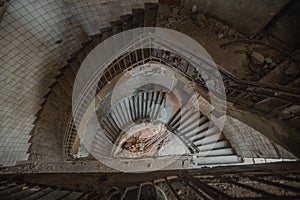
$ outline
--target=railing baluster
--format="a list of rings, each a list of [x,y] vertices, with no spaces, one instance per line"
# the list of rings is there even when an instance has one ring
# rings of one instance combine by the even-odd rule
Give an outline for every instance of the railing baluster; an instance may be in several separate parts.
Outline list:
[[[181,200],[181,199],[171,184],[167,178],[165,178],[166,181],[170,189],[171,189],[177,200]]]
[[[153,49],[152,46],[146,49],[143,45],[143,38],[139,38],[137,41],[133,42],[133,45],[139,45],[141,48],[129,49],[125,50],[121,56],[115,56],[113,62],[107,66],[105,71],[95,75],[87,85],[75,108],[76,111],[74,116],[74,120],[68,120],[72,122],[67,127],[64,139],[64,147],[72,146],[72,144],[67,144],[75,141],[71,135],[77,135],[76,130],[71,129],[69,128],[80,124],[81,119],[90,103],[95,97],[90,93],[92,92],[90,88],[93,80],[98,80],[97,91],[98,92],[115,76],[123,72],[123,70],[127,70],[139,65],[151,62],[152,63],[161,63],[171,68],[175,69],[178,73],[182,73],[175,64],[170,63],[170,51],[166,48],[163,40],[159,41],[155,40],[155,44],[150,38],[153,36],[149,36],[148,42],[165,48],[160,49]],[[221,67],[218,66],[220,73],[227,82],[225,82],[226,89],[230,91],[227,95],[228,99],[233,98],[232,103],[240,102],[245,103],[247,98],[257,96],[260,98],[267,98],[271,100],[275,99],[283,103],[283,105],[275,108],[271,108],[267,110],[258,110],[256,107],[257,103],[262,103],[262,100],[248,105],[251,109],[270,114],[274,113],[278,110],[284,109],[286,107],[294,105],[300,105],[300,93],[296,90],[282,86],[241,80],[238,79]],[[172,49],[172,58],[188,63],[184,65],[187,71],[191,67],[189,70],[198,69],[194,66],[199,66],[199,62],[197,63],[195,59],[188,62],[184,57],[179,55],[182,50]],[[216,75],[212,74],[211,70],[205,68],[200,66],[201,70],[204,70],[209,76],[218,78]],[[299,114],[290,113],[285,116],[286,119],[297,117]],[[195,81],[195,77],[191,77],[185,74],[187,79]],[[160,52],[160,55],[155,55],[155,51]],[[235,96],[241,94],[241,99]],[[150,57],[148,59],[148,53],[150,53]],[[206,85],[200,85],[202,88]],[[145,114],[149,111],[145,110]],[[124,69],[121,68],[124,64]],[[63,151],[68,153],[68,150]],[[146,109],[148,102],[146,102]],[[190,55],[195,57],[195,55]]]

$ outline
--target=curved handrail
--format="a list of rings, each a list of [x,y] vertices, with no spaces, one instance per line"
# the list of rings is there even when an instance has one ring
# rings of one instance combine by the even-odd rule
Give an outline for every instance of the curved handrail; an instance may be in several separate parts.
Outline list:
[[[289,101],[289,103],[293,103],[300,106],[300,90],[296,89],[289,88],[284,86],[276,85],[265,83],[249,81],[239,79],[235,76],[222,67],[221,66],[217,66],[221,73],[222,77],[225,81],[225,85],[228,89],[236,90],[240,92],[242,91],[246,92],[260,96],[265,96],[270,94],[270,92],[274,95],[270,97],[281,100],[285,102]],[[75,127],[72,116],[70,116],[68,126],[65,135],[64,142],[63,146],[66,160],[70,160],[73,158],[69,154],[69,148],[74,139],[74,127]],[[123,70],[127,70],[132,68],[139,63],[146,63],[150,61],[165,62],[171,67],[175,67],[177,70],[181,70],[177,66],[171,65],[168,61],[150,54],[150,56],[145,58],[145,55],[143,55],[143,59],[138,60],[138,62],[129,66],[124,66],[127,67]],[[114,66],[119,63],[114,60],[108,65],[107,69],[100,75],[104,76],[108,72],[113,69]],[[128,55],[129,57],[132,52],[129,51],[116,59],[120,62],[124,60]],[[226,83],[226,79],[232,82],[231,85]],[[265,89],[268,93],[261,92]],[[110,80],[105,79],[107,82],[102,85],[108,84],[106,83]],[[197,80],[193,79],[193,81],[199,83]],[[180,56],[177,58],[182,59]],[[133,51],[141,50],[137,49]],[[248,88],[250,90],[245,90]]]

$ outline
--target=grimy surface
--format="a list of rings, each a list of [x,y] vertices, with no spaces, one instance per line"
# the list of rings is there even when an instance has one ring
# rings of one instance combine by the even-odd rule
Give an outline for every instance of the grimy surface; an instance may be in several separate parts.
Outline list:
[[[174,199],[174,193],[175,192],[183,199],[189,198],[196,199],[199,197],[199,191],[192,189],[193,185],[199,187],[198,184],[202,184],[201,191],[212,197],[216,197],[216,193],[222,196],[235,198],[242,197],[251,197],[256,198],[270,196],[274,199],[285,196],[286,197],[290,196],[299,197],[300,193],[299,174],[299,163],[275,163],[271,164],[255,165],[240,167],[223,167],[211,169],[191,170],[162,171],[146,173],[55,173],[27,174],[17,175],[19,174],[3,175],[0,176],[1,180],[6,180],[10,182],[30,183],[30,185],[35,185],[40,184],[49,187],[59,188],[63,190],[74,190],[87,193],[90,192],[97,192],[102,194],[109,191],[113,187],[122,192],[127,188],[136,192],[139,185],[147,183],[155,184],[161,188],[170,199]],[[168,180],[170,185],[175,188],[173,192],[167,184]]]

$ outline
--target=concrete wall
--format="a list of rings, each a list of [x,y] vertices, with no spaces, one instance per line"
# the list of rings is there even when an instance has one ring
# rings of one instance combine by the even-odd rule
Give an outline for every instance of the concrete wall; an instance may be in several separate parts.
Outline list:
[[[48,92],[50,86],[60,68],[64,67],[69,57],[69,55],[81,48],[81,43],[86,41],[89,36],[100,32],[100,29],[110,26],[111,21],[119,20],[121,15],[126,14],[130,14],[134,8],[143,8],[145,2],[156,2],[156,0],[139,0],[135,1],[127,0],[89,0],[83,1],[73,0],[67,1],[45,0],[10,0],[2,18],[0,24],[0,137],[0,144],[1,148],[0,159],[0,165],[13,165],[20,160],[26,160],[28,157],[27,152],[28,146],[29,134],[34,126],[33,123],[36,118],[36,113],[40,110],[44,95]]]
[[[261,133],[249,126],[234,118],[227,116],[223,131],[226,137],[230,142],[232,146],[236,151],[238,155],[248,158],[276,158],[293,159],[297,158],[295,156],[283,148],[279,145],[273,142],[268,138]]]
[[[294,50],[296,50],[300,48],[300,1],[296,0],[297,1],[293,1],[283,14],[283,15],[278,18],[278,20],[277,20],[268,27],[268,31],[273,35],[284,42],[285,43]]]
[[[290,0],[182,0],[182,5],[186,8],[191,9],[193,5],[197,5],[198,11],[203,12],[209,15],[213,16],[222,21],[227,23],[235,28],[239,31],[249,36],[253,36],[260,32],[269,22],[272,18],[276,16],[279,12]]]

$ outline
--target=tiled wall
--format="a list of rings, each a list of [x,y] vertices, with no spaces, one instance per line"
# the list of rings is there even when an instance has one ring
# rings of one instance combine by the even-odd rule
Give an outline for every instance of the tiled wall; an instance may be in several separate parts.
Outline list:
[[[227,116],[225,124],[223,131],[226,137],[230,142],[237,152],[237,154],[243,157],[250,158],[295,158],[293,155],[278,145],[274,143],[269,139],[265,136],[251,127],[243,123],[236,119]]]
[[[88,39],[88,36],[99,33],[100,29],[109,26],[110,21],[118,20],[121,14],[129,14],[133,8],[142,8],[145,2],[157,2],[154,0],[9,0],[7,9],[4,14],[0,26],[0,137],[0,165],[15,165],[17,160],[27,160],[27,154],[29,134],[33,127],[32,123],[35,119],[35,115],[40,108],[40,105],[43,101],[43,97],[48,91],[49,85],[54,81],[53,79],[59,69],[65,65],[69,55],[80,48],[80,44]]]

